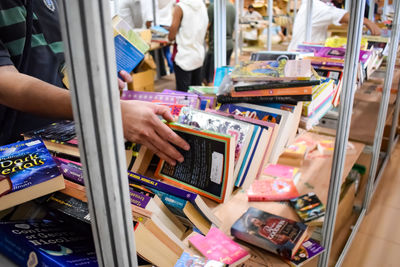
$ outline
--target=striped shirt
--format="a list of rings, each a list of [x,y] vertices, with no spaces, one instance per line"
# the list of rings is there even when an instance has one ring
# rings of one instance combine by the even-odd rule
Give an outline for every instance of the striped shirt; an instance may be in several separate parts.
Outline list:
[[[56,0],[0,0],[0,66],[13,65],[21,72],[57,86],[63,87],[61,70],[64,63],[64,56],[59,23],[58,12],[58,5]],[[28,114],[22,113],[0,105],[0,145],[14,140],[14,137],[21,132],[34,128],[40,127],[50,121]],[[24,49],[26,36],[29,31],[27,28],[28,24],[26,20],[27,16],[27,1],[32,1],[32,31],[30,48],[25,60],[24,69],[20,68],[20,62]]]

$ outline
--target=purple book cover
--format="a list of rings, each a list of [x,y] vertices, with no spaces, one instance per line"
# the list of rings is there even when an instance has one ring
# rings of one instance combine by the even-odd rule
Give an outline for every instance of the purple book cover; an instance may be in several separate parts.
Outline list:
[[[150,196],[147,196],[136,191],[131,188],[130,189],[130,196],[131,204],[142,208],[146,208],[147,204],[150,202],[151,198]]]
[[[80,163],[60,158],[57,157],[53,157],[53,158],[57,165],[60,171],[66,179],[73,181],[79,184],[84,185],[84,181],[82,167]]]
[[[290,261],[291,265],[298,266],[302,265],[302,264],[316,256],[324,251],[324,247],[323,247],[313,239],[309,239],[302,244],[296,253],[292,258]]]
[[[193,93],[178,91],[168,89],[164,89],[162,93],[180,95],[194,97],[200,98],[198,99],[201,101],[208,101],[208,108],[212,108],[215,106],[216,98],[213,96],[208,96],[200,95]]]
[[[132,181],[148,187],[156,189],[184,199],[191,201],[189,202],[194,202],[198,195],[195,193],[182,189],[176,187],[157,180],[132,172],[128,171],[128,178]]]
[[[337,59],[343,59],[344,61],[346,50],[345,48],[338,48],[328,47],[324,47],[315,55],[318,57],[325,57]],[[371,55],[372,53],[371,51],[361,50],[360,49],[359,61],[365,64]]]
[[[312,45],[304,44],[300,44],[298,45],[296,50],[302,52],[312,52],[317,53],[325,46],[319,45]]]
[[[221,111],[228,113],[259,120],[267,121],[270,122],[280,124],[282,117],[280,114],[277,114],[263,111],[252,109],[253,108],[244,107],[232,104],[224,104],[218,109]]]
[[[190,106],[196,108],[198,107],[198,95],[188,95],[174,94],[164,93],[148,92],[144,92],[127,90],[122,92],[121,100],[136,100],[152,102],[162,102],[172,104],[181,104]]]

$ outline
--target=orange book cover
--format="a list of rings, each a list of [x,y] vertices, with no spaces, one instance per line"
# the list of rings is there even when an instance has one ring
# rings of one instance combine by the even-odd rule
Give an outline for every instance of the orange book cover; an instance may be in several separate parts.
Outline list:
[[[231,92],[231,96],[234,97],[245,97],[266,96],[282,96],[303,95],[311,95],[312,93],[312,88],[311,86],[307,86],[305,87],[300,87],[284,88],[272,89],[258,90],[242,91],[238,92],[233,90]]]

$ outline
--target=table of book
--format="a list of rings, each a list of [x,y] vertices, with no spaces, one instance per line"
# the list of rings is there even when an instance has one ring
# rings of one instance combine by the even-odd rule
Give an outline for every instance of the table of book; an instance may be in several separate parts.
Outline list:
[[[232,225],[250,206],[258,208],[280,216],[295,220],[299,220],[297,215],[287,202],[248,202],[246,191],[239,189],[234,192],[231,198],[223,204],[218,204],[210,200],[204,199],[208,205],[222,221],[221,230],[229,234]],[[326,206],[327,201],[333,155],[324,155],[310,159],[306,159],[300,169],[301,175],[296,187],[301,195],[310,192],[315,192]],[[254,266],[287,266],[287,264],[279,257],[260,249],[241,242],[243,246],[250,248],[252,256],[243,266],[247,267]],[[347,149],[346,158],[342,181],[342,183],[360,155],[365,145],[357,142],[351,142],[352,146]],[[330,137],[308,132],[307,135],[316,141],[334,139],[333,137]],[[314,259],[311,263],[315,262]]]

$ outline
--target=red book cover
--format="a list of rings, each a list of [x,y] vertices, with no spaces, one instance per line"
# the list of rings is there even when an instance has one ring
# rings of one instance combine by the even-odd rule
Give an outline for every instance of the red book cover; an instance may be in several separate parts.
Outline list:
[[[297,189],[292,179],[279,178],[277,179],[255,180],[249,189],[247,193],[248,197],[248,201],[279,201],[291,199],[299,196]]]
[[[249,253],[220,230],[216,227],[212,227],[206,236],[199,234],[192,236],[189,240],[190,244],[196,248],[201,254],[209,260],[216,260],[224,263],[230,265],[228,266],[236,265],[246,260],[250,257]]]

